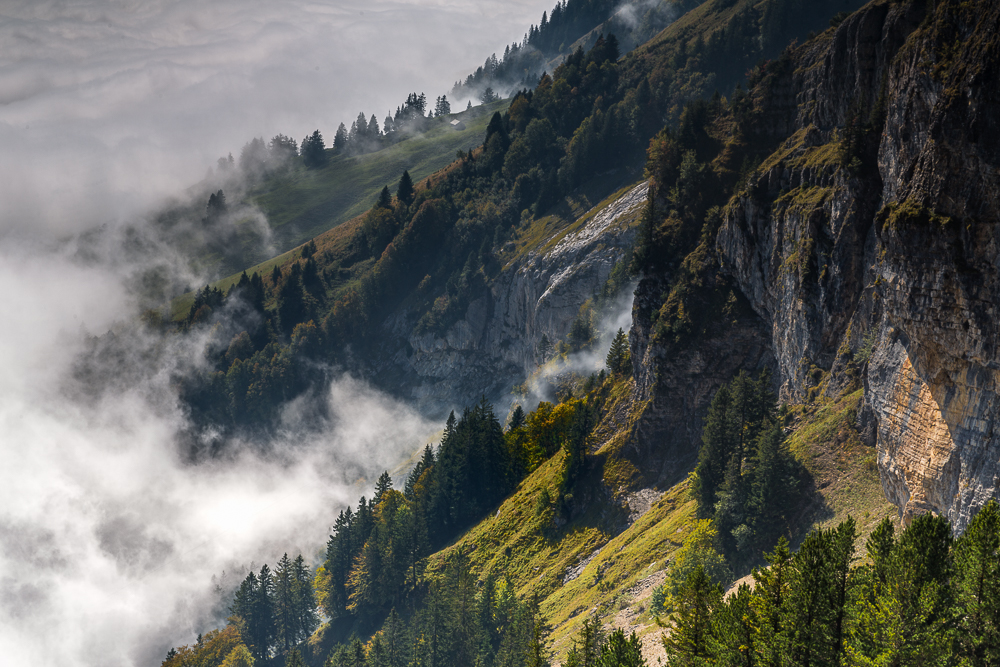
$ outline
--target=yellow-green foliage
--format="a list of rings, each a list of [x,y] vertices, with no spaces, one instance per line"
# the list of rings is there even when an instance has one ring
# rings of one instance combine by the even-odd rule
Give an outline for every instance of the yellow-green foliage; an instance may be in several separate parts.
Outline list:
[[[837,169],[840,164],[840,141],[835,137],[823,144],[807,146],[806,142],[807,136],[818,131],[814,126],[810,125],[797,131],[790,137],[762,163],[759,169],[760,174],[780,165],[792,169],[815,168],[824,168]]]
[[[556,405],[546,402],[541,402],[536,410],[528,415],[526,422],[528,442],[524,445],[528,453],[529,470],[534,470],[546,458],[556,451],[568,436],[573,423],[575,412],[582,403],[579,399],[571,399]]]
[[[951,222],[951,217],[939,214],[924,206],[914,199],[908,199],[901,203],[890,203],[878,213],[877,218],[887,229],[896,230],[906,226],[922,226],[937,225],[944,226]]]
[[[239,644],[230,652],[222,663],[220,667],[253,667],[254,663],[253,657],[245,645]]]
[[[701,567],[713,581],[724,586],[729,584],[732,578],[731,572],[722,555],[717,552],[714,545],[717,540],[717,532],[710,519],[697,520],[693,528],[680,549],[675,552],[664,583],[664,589],[667,594],[666,603],[668,611],[672,605],[672,601],[689,576],[696,568]]]
[[[188,646],[182,646],[175,649],[175,654],[163,661],[162,667],[215,667],[219,665],[234,666],[244,664],[253,665],[252,656],[249,663],[236,662],[243,656],[243,652],[250,653],[242,642],[237,625],[231,624],[220,630],[214,630],[201,637],[198,643]],[[229,662],[231,658],[234,662]]]

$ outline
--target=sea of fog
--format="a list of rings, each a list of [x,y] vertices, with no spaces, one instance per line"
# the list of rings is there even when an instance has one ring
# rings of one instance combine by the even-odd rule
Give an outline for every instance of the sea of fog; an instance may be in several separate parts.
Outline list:
[[[268,448],[233,446],[226,457],[192,464],[177,443],[188,422],[170,381],[180,366],[197,368],[199,340],[172,340],[154,356],[134,328],[137,305],[129,282],[145,260],[143,252],[121,252],[126,239],[115,232],[141,225],[145,215],[201,179],[219,156],[237,152],[249,138],[283,133],[299,139],[318,127],[327,137],[362,111],[381,119],[415,90],[433,99],[535,23],[552,0],[335,0],[330,2],[295,0],[6,0],[0,7],[0,388],[0,651],[3,664],[70,667],[158,665],[171,645],[189,643],[224,617],[228,592],[248,568],[300,550],[312,561],[323,547],[335,512],[364,492],[381,469],[391,468],[430,439],[441,426],[348,375],[334,382],[324,399],[330,406],[321,428],[299,429],[295,404],[287,407],[281,433]],[[91,338],[112,332],[134,342],[107,364],[100,390],[87,386],[74,371]],[[81,252],[75,237],[99,226],[102,242]]]

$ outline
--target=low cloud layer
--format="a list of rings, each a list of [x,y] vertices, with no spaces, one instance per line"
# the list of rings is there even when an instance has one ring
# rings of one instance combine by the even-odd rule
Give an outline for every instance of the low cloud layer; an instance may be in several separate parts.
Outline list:
[[[0,419],[4,464],[0,469],[0,651],[12,665],[157,665],[168,647],[211,628],[216,614],[227,602],[213,598],[213,578],[302,550],[310,560],[323,547],[335,510],[365,492],[375,471],[393,467],[423,444],[439,428],[407,407],[346,376],[334,382],[327,395],[328,417],[308,429],[298,428],[292,406],[285,430],[263,454],[258,447],[231,447],[226,458],[191,463],[176,439],[186,420],[170,389],[171,363],[181,365],[197,357],[198,339],[172,340],[162,365],[134,374],[130,366],[144,363],[141,353],[132,354],[110,371],[141,380],[141,385],[106,388],[94,401],[77,400],[70,388],[74,362],[85,349],[87,332],[112,329],[142,348],[141,332],[117,323],[130,301],[116,274],[62,256],[21,246],[17,255],[0,248],[0,310],[21,315],[6,321],[0,347]]]
[[[192,463],[180,442],[188,422],[172,385],[179,367],[198,364],[198,339],[172,340],[154,356],[137,325],[136,279],[155,261],[182,275],[182,261],[131,237],[128,253],[118,233],[203,177],[208,166],[252,137],[285,133],[298,139],[317,127],[326,135],[361,111],[381,117],[415,89],[433,98],[534,21],[549,2],[321,2],[243,0],[151,2],[81,0],[65,2],[5,2],[0,10],[0,290],[0,312],[5,313],[0,353],[0,654],[9,665],[158,665],[167,649],[211,628],[226,603],[212,589],[236,585],[245,568],[300,550],[310,559],[322,548],[335,512],[367,490],[373,476],[418,449],[441,427],[352,377],[340,377],[321,399],[329,406],[318,425],[312,412],[306,430],[294,404],[286,409],[284,431],[269,448],[233,446],[225,458]],[[108,333],[137,341],[104,371],[118,379],[96,390],[73,373],[91,337]],[[106,222],[110,231],[91,243],[65,242],[65,238]]]
[[[59,1],[13,0],[0,7],[0,143],[0,230],[78,231],[90,225],[129,218],[198,181],[219,156],[236,151],[252,137],[283,133],[299,140],[317,127],[331,138],[339,122],[350,122],[362,110],[381,119],[412,91],[424,91],[432,101],[489,55],[523,34],[529,22],[535,22],[551,0],[496,0],[458,1],[396,0],[317,2],[306,0],[217,0],[208,3],[191,0],[95,0]]]
[[[131,355],[118,370],[125,376],[142,378],[142,385],[106,390],[93,401],[75,400],[68,388],[75,360],[84,350],[87,331],[112,328],[141,347],[141,332],[115,323],[129,298],[114,275],[49,254],[21,253],[18,257],[0,254],[0,285],[22,284],[22,290],[0,290],[0,309],[26,315],[7,322],[0,347],[0,419],[4,464],[0,469],[0,651],[12,665],[157,665],[170,645],[192,641],[195,634],[211,629],[228,602],[214,594],[214,584],[232,588],[249,566],[273,561],[284,552],[303,552],[310,561],[322,548],[336,510],[367,492],[376,471],[394,467],[431,438],[440,425],[425,420],[412,409],[345,375],[334,382],[327,395],[328,414],[321,423],[300,429],[291,406],[284,431],[268,448],[231,446],[224,458],[192,463],[176,437],[186,424],[182,410],[171,398],[169,367],[130,375],[128,365],[143,363],[140,354]],[[197,356],[197,339],[174,340],[165,359],[178,364]]]

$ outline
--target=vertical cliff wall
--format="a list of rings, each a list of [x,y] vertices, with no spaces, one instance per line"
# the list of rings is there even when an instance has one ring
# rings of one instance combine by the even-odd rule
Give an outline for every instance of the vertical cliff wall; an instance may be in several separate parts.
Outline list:
[[[996,493],[1000,463],[1000,442],[992,426],[998,415],[998,327],[994,311],[1000,303],[998,220],[1000,216],[1000,87],[996,86],[1000,61],[1000,9],[996,3],[938,2],[873,2],[829,33],[796,50],[784,78],[785,100],[757,99],[757,108],[775,107],[769,132],[790,135],[731,203],[717,241],[721,261],[767,327],[785,399],[802,399],[814,381],[815,369],[837,374],[847,356],[866,353],[864,420],[874,438],[884,490],[906,519],[916,512],[933,511],[945,515],[961,530],[974,510]]]

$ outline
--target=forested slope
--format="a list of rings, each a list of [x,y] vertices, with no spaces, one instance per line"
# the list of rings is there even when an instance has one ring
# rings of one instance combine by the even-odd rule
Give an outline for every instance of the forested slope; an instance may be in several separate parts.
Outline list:
[[[994,479],[992,335],[995,139],[991,77],[998,67],[996,6],[876,0],[848,16],[837,3],[715,1],[696,7],[644,46],[620,59],[610,35],[572,56],[489,120],[483,145],[411,189],[406,178],[359,220],[273,264],[269,275],[247,275],[230,293],[202,290],[180,329],[215,328],[214,370],[185,386],[185,397],[202,423],[266,429],[277,405],[324,380],[308,360],[334,361],[403,387],[424,386],[413,362],[425,342],[478,351],[470,322],[502,294],[510,277],[598,219],[629,231],[590,297],[577,293],[577,315],[556,329],[526,327],[527,349],[541,352],[509,377],[546,367],[556,370],[556,400],[514,411],[505,429],[485,397],[448,426],[438,450],[428,449],[400,493],[383,478],[374,502],[342,515],[313,588],[329,622],[287,655],[277,634],[234,628],[258,661],[302,660],[311,664],[546,664],[550,650],[570,664],[642,665],[641,638],[601,634],[601,622],[649,632],[645,660],[658,645],[678,664],[951,664],[993,664],[1000,644],[995,626],[1000,600],[992,586],[1000,533]],[[580,373],[572,355],[593,345],[595,315],[631,276],[638,277],[627,347],[619,337],[601,373]],[[752,571],[757,585],[723,599],[720,585]],[[253,314],[233,324],[234,303],[253,303]],[[661,645],[654,614],[670,628]]]

